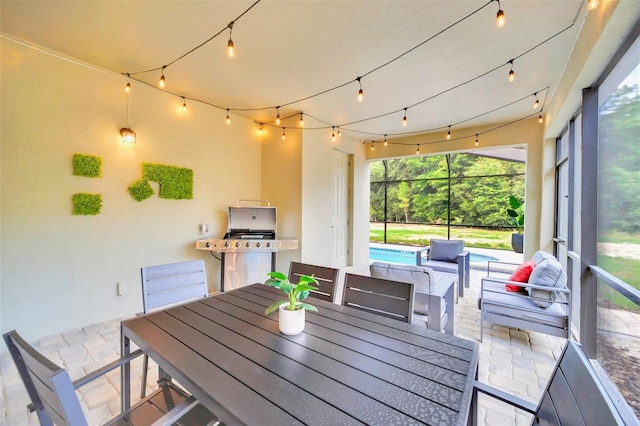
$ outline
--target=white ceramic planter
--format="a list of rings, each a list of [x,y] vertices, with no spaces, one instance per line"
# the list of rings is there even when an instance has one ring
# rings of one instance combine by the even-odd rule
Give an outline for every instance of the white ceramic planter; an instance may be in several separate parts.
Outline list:
[[[279,329],[283,334],[288,335],[295,335],[300,333],[304,330],[305,324],[305,309],[300,309],[292,311],[285,309],[286,304],[282,304],[279,308]]]

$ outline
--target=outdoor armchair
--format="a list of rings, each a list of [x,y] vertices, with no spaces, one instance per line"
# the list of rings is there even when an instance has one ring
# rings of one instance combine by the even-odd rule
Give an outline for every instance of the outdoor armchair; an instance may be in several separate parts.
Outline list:
[[[416,251],[416,265],[428,267],[436,271],[454,274],[458,274],[458,293],[459,297],[463,297],[464,293],[464,287],[469,287],[470,283],[470,252],[464,249],[464,241],[458,240],[431,239],[429,246]]]

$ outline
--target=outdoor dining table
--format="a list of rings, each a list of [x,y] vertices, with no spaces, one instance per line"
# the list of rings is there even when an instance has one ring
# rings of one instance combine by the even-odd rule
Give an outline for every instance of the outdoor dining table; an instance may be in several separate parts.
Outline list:
[[[277,312],[269,317],[264,315],[265,307],[285,295],[278,290],[259,283],[165,310],[123,321],[121,327],[123,357],[130,353],[132,342],[160,366],[160,374],[172,377],[227,425],[364,424],[396,425],[425,424],[463,425],[467,423],[472,399],[473,382],[477,371],[479,348],[477,342],[428,330],[422,325],[412,325],[378,315],[312,298],[306,300],[318,308],[318,312],[306,312],[306,326],[302,333],[292,336],[283,335],[278,331]],[[122,372],[122,404],[130,404],[130,366]]]

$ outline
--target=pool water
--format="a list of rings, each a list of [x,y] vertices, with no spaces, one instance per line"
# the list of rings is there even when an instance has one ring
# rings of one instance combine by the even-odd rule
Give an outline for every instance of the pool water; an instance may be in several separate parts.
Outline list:
[[[370,247],[370,254],[369,256],[370,260],[403,264],[414,265],[416,264],[416,255],[414,251],[384,248]],[[470,262],[480,262],[495,261],[499,260],[498,258],[474,253],[470,253]]]

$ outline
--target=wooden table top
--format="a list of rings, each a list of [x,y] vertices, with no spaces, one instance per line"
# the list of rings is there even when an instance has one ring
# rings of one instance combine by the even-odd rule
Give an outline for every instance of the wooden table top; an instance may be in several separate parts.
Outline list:
[[[259,283],[160,312],[122,321],[123,339],[130,339],[226,424],[270,425],[313,424],[431,424],[462,425],[467,423],[479,353],[476,342],[431,331],[422,326],[412,325],[316,299],[306,300],[318,308],[318,313],[306,312],[306,329],[297,336],[286,336],[279,333],[276,312],[270,318],[264,315],[264,308],[284,295],[278,290]]]

